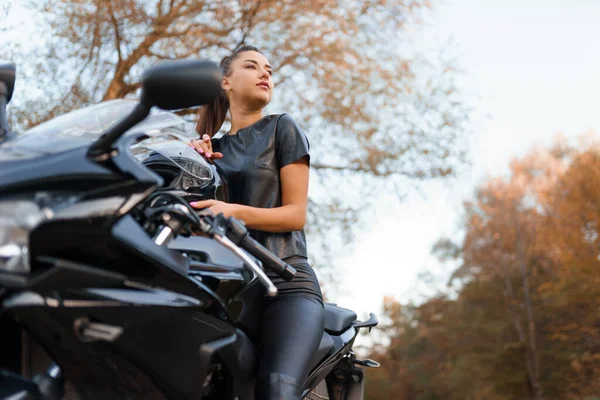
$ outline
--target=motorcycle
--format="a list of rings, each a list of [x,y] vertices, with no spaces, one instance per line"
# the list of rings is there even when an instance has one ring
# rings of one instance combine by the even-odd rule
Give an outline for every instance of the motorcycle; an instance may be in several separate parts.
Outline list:
[[[296,270],[252,239],[241,221],[190,208],[189,201],[226,197],[226,186],[217,167],[186,146],[194,136],[188,122],[170,111],[208,104],[220,91],[220,68],[211,61],[185,60],[158,64],[143,72],[141,101],[112,100],[68,113],[44,123],[20,135],[7,132],[6,107],[14,90],[15,68],[12,64],[0,65],[0,343],[0,399],[252,399],[260,335],[262,296],[276,296],[278,291],[263,270],[269,268],[290,281]],[[359,360],[351,348],[360,329],[370,329],[379,323],[373,313],[367,321],[358,321],[355,312],[326,303],[324,334],[303,388],[303,398],[347,400],[363,399],[365,367],[377,367],[375,360]]]

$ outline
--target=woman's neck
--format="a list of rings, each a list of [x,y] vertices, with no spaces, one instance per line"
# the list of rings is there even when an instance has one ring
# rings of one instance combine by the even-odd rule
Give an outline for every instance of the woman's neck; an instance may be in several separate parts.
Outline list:
[[[254,123],[262,118],[263,116],[262,110],[254,111],[249,111],[235,107],[230,107],[231,121],[231,128],[227,135],[235,135],[241,129]]]

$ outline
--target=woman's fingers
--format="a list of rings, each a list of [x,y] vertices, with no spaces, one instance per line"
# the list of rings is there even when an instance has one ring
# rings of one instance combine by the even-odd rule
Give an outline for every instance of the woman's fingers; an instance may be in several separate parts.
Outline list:
[[[198,139],[192,140],[190,143],[190,147],[194,148],[198,153],[202,155],[206,158],[211,160],[223,158],[223,154],[219,152],[213,153],[212,150],[212,144],[209,135],[204,135],[202,140]]]
[[[204,153],[203,142],[199,140],[195,139],[190,142],[191,147],[193,147],[198,153],[202,154]]]
[[[204,141],[200,140],[192,140],[190,143],[195,150],[200,154],[207,158],[210,158],[212,154],[211,155],[212,152],[208,147]]]
[[[205,153],[207,157],[211,159],[215,159],[212,149],[212,143],[209,135],[205,134],[204,134],[202,138],[205,149]]]
[[[206,200],[202,201],[192,202],[190,204],[193,208],[198,209],[202,209],[207,208],[213,206],[216,202],[216,200]]]
[[[205,134],[204,134],[202,138],[204,143],[206,146],[209,152],[212,153],[212,143],[209,135]]]

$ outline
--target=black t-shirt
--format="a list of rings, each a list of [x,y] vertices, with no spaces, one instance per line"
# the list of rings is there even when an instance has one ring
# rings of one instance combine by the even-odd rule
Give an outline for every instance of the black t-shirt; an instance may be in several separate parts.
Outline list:
[[[306,155],[310,163],[308,138],[292,117],[287,114],[267,115],[254,123],[239,130],[235,135],[226,135],[212,141],[213,151],[222,153],[224,157],[214,161],[224,174],[227,185],[230,202],[260,208],[271,208],[283,206],[279,170],[289,164],[294,163]],[[264,232],[249,229],[251,236],[280,258],[295,256],[307,257],[306,242],[304,230],[281,233]]]

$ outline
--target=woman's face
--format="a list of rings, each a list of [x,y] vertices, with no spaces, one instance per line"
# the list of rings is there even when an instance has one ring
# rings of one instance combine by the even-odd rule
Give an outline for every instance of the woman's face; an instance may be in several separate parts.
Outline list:
[[[264,55],[254,51],[247,51],[238,54],[236,59],[232,62],[230,75],[225,77],[224,76],[222,85],[228,96],[230,104],[239,104],[251,109],[262,109],[270,102],[274,85],[272,79],[273,69]]]

